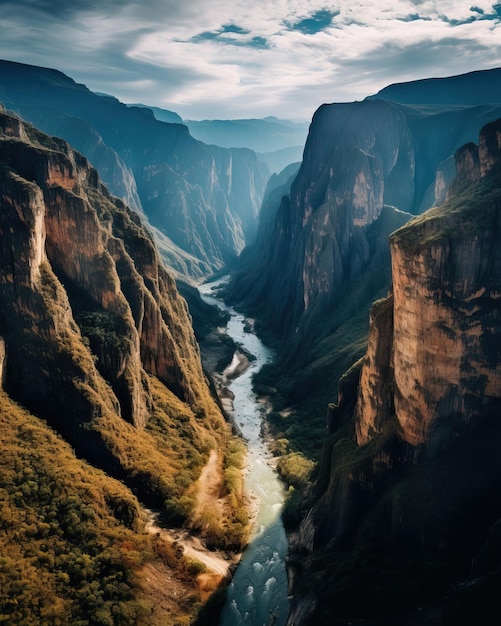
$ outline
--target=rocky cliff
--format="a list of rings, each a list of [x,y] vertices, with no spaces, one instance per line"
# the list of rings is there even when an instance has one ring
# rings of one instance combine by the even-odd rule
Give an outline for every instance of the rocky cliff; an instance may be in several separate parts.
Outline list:
[[[497,589],[501,562],[494,524],[501,514],[501,466],[497,452],[501,403],[501,330],[499,307],[501,280],[500,238],[501,234],[501,119],[482,128],[478,145],[468,144],[456,154],[457,176],[445,203],[415,218],[391,236],[392,294],[373,306],[367,353],[342,379],[338,406],[331,407],[328,436],[317,484],[316,503],[304,517],[297,548],[307,552],[297,559],[296,598],[289,624],[363,623],[428,624],[482,623],[498,609]],[[365,606],[357,606],[355,597],[365,597]],[[487,545],[493,550],[486,564]]]
[[[277,420],[279,437],[294,438],[294,446],[308,446],[308,454],[319,454],[309,448],[312,438],[296,438],[306,422],[321,436],[323,425],[322,407],[332,400],[331,392],[344,370],[365,352],[370,307],[374,301],[387,295],[391,272],[388,236],[414,214],[442,203],[455,176],[454,152],[464,144],[477,140],[480,127],[501,116],[496,87],[490,84],[491,71],[461,78],[461,84],[484,85],[480,91],[483,104],[466,102],[454,87],[457,78],[444,79],[445,85],[451,84],[451,102],[436,104],[429,89],[430,101],[412,105],[413,82],[408,85],[410,95],[405,104],[385,100],[384,92],[362,102],[323,105],[313,117],[299,173],[277,193],[272,206],[268,199],[263,206],[256,244],[247,248],[240,258],[239,268],[229,286],[228,299],[256,318],[256,327],[277,349],[278,358],[273,368],[266,368],[260,376],[262,392],[274,397],[277,412],[287,408],[289,420]],[[398,90],[405,93],[404,84]]]
[[[46,622],[75,623],[84,615],[89,622],[125,624],[158,624],[192,620],[209,594],[222,582],[222,573],[206,572],[183,557],[183,549],[157,527],[155,538],[146,536],[144,505],[157,510],[164,525],[187,528],[214,547],[225,548],[226,559],[241,549],[247,538],[247,521],[241,476],[242,442],[233,438],[231,426],[224,418],[204,376],[187,306],[137,213],[109,193],[86,158],[61,139],[50,137],[3,109],[0,113],[0,402],[2,465],[0,473],[0,517],[2,562],[0,566],[0,612],[11,624],[34,624]],[[217,507],[197,480],[210,460],[210,495],[217,494]],[[227,470],[233,471],[231,485],[224,477]],[[225,570],[225,561],[220,559],[218,572]],[[48,600],[41,600],[46,585]]]
[[[257,224],[257,216],[269,172],[252,151],[244,148],[224,149],[205,145],[191,137],[186,126],[157,121],[150,109],[126,106],[114,98],[95,94],[58,71],[5,61],[0,61],[0,98],[8,108],[14,110],[45,132],[63,137],[89,158],[100,174],[110,191],[144,214],[152,227],[159,232],[158,242],[166,258],[176,272],[188,276],[199,278],[234,262],[238,254],[253,237]]]
[[[343,105],[322,106],[316,113],[312,123],[301,167],[290,188],[290,195],[284,196],[275,212],[275,220],[269,220],[272,233],[262,234],[256,248],[260,254],[250,262],[251,252],[245,257],[241,273],[234,282],[233,300],[240,300],[251,309],[258,308],[263,290],[273,296],[262,313],[263,324],[284,336],[294,330],[302,318],[331,304],[342,287],[360,275],[367,266],[373,253],[367,232],[370,226],[378,220],[385,204],[408,208],[412,194],[414,165],[411,136],[407,129],[404,116],[393,105],[383,102],[366,102]],[[248,291],[239,286],[253,281],[246,276],[262,276]],[[263,241],[267,236],[268,240],[263,251]]]
[[[62,433],[81,455],[132,484],[143,484],[145,500],[162,506],[172,494],[167,477],[167,467],[178,455],[167,461],[149,432],[153,415],[158,422],[161,407],[173,416],[195,412],[201,424],[187,428],[189,443],[203,449],[228,435],[228,428],[208,390],[185,301],[179,296],[173,279],[160,262],[155,246],[134,212],[107,192],[90,163],[61,140],[47,137],[18,118],[2,112],[0,126],[1,195],[0,332],[4,344],[2,375],[7,392]]]

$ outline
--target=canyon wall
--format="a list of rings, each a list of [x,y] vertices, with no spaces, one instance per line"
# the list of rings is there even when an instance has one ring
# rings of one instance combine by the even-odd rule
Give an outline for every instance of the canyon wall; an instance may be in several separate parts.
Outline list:
[[[501,292],[501,120],[482,127],[478,145],[467,144],[456,153],[457,177],[444,203],[415,218],[391,235],[392,287],[390,295],[372,307],[367,353],[341,380],[338,404],[330,407],[329,430],[314,491],[310,495],[311,508],[305,510],[291,561],[295,595],[289,624],[353,623],[379,624],[382,620],[402,624],[452,624],[464,617],[480,624],[495,607],[501,557],[494,542],[496,520],[501,516],[501,466],[498,461],[499,413],[501,406],[501,319],[498,312]],[[488,565],[485,559],[487,545],[493,550]],[[365,598],[365,606],[356,606],[361,593]],[[380,576],[376,587],[370,573]]]
[[[48,137],[15,116],[0,113],[0,161],[2,165],[1,190],[0,334],[7,356],[2,368],[5,390],[64,435],[81,454],[120,476],[137,474],[137,462],[151,444],[151,435],[144,432],[152,415],[157,415],[158,383],[178,404],[177,411],[192,410],[207,421],[202,430],[224,433],[228,430],[207,386],[186,303],[178,293],[172,276],[165,270],[151,238],[136,213],[108,193],[88,161],[62,140]],[[144,475],[159,473],[165,462],[159,450],[150,449],[152,467]],[[151,493],[161,498],[162,487],[149,475]]]

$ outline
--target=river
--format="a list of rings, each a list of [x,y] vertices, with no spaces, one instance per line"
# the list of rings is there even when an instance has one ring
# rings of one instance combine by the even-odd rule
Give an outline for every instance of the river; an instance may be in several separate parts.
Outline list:
[[[256,626],[285,626],[289,605],[287,594],[287,578],[285,560],[288,549],[287,539],[281,519],[281,513],[285,496],[284,488],[270,462],[272,457],[261,435],[261,427],[263,419],[263,410],[252,389],[252,376],[266,363],[271,361],[273,354],[255,335],[245,330],[246,323],[244,317],[218,299],[212,290],[224,281],[217,281],[199,286],[199,291],[206,302],[219,306],[231,315],[226,331],[232,339],[255,357],[246,371],[226,385],[234,395],[232,416],[247,441],[249,470],[246,475],[245,482],[247,493],[257,495],[259,503],[259,512],[251,541],[242,558],[227,591],[227,599],[222,611],[219,626],[237,626],[241,624]]]

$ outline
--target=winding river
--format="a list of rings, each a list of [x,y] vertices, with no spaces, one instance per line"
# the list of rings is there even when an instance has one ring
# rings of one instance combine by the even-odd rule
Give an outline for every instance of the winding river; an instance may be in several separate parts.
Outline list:
[[[287,578],[285,560],[288,548],[286,534],[280,517],[285,495],[283,486],[270,462],[271,456],[261,435],[263,409],[252,390],[252,375],[272,359],[272,352],[253,334],[244,329],[246,325],[244,317],[218,299],[211,291],[223,281],[216,281],[198,287],[204,300],[229,312],[230,318],[227,328],[228,335],[248,352],[256,357],[245,372],[226,385],[234,395],[233,418],[247,441],[249,470],[246,476],[246,491],[257,496],[259,503],[259,512],[250,544],[244,553],[231,583],[228,588],[227,599],[220,618],[219,626],[236,626],[242,624],[256,626],[285,626],[289,606],[287,594]]]

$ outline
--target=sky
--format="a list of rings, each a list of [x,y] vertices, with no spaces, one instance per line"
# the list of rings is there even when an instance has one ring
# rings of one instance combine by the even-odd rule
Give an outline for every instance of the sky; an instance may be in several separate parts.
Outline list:
[[[231,119],[275,116],[279,118],[308,121],[322,103],[359,101],[389,84],[423,78],[442,77],[501,66],[501,2],[481,0],[341,0],[329,2],[319,0],[0,0],[0,58],[57,69],[94,91],[111,94],[123,102],[148,104],[177,112],[185,119]]]

